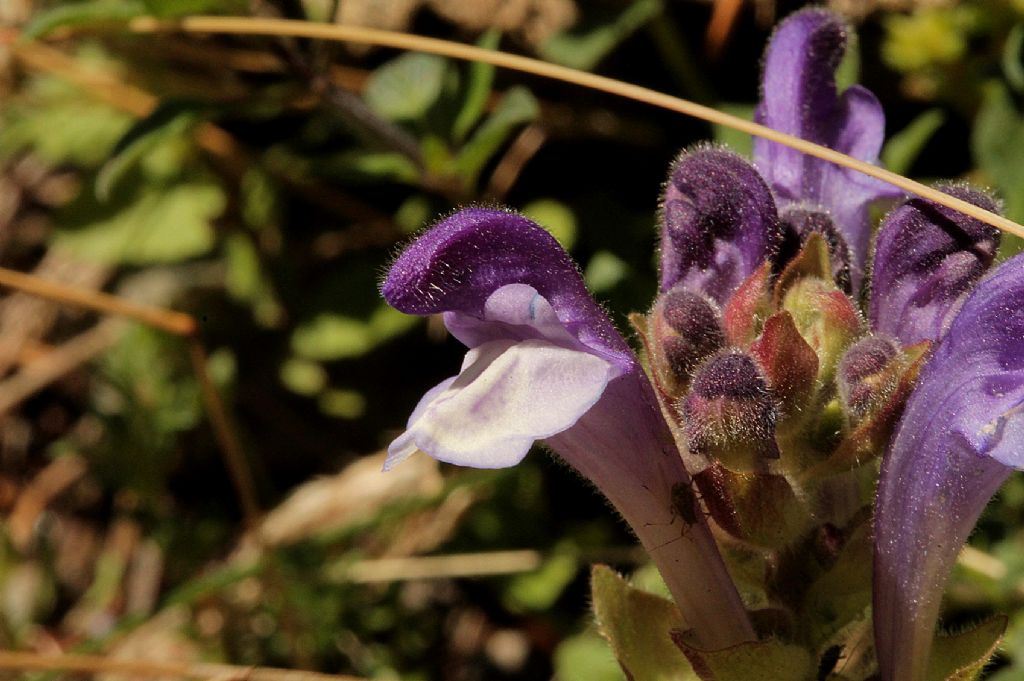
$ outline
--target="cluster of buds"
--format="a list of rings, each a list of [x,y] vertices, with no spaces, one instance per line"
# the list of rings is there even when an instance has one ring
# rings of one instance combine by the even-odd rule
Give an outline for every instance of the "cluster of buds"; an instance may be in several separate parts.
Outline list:
[[[419,451],[449,463],[489,468],[516,465],[539,440],[600,489],[628,522],[660,571],[682,617],[675,631],[650,631],[651,640],[674,640],[679,658],[665,657],[666,677],[740,680],[752,678],[909,681],[972,677],[987,655],[950,644],[944,657],[948,672],[929,663],[941,597],[952,563],[985,504],[1011,470],[1024,465],[1024,255],[992,268],[1000,234],[990,226],[924,199],[900,198],[893,187],[759,139],[752,163],[725,149],[705,146],[683,152],[671,167],[661,207],[660,289],[650,313],[631,317],[645,348],[639,359],[587,291],[574,263],[545,229],[512,212],[474,207],[446,217],[416,240],[395,260],[381,290],[390,305],[413,315],[443,314],[445,326],[469,349],[460,373],[428,391],[389,450],[387,469]],[[846,26],[828,11],[808,10],[792,15],[777,30],[766,53],[759,122],[875,164],[883,138],[884,118],[875,96],[857,85],[838,93],[833,74],[845,50]],[[941,189],[989,211],[999,207],[985,192],[953,184]],[[615,650],[632,679],[647,652]],[[874,231],[868,210],[878,201],[898,201]],[[595,607],[601,612],[604,597],[595,586]]]

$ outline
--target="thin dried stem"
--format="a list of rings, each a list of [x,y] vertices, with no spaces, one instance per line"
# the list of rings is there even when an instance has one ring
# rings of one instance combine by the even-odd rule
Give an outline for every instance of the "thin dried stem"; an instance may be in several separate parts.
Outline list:
[[[522,573],[537,570],[543,563],[544,557],[540,552],[533,550],[514,550],[482,553],[368,559],[352,564],[333,576],[341,581],[360,583],[370,583],[400,581],[420,579],[461,578]]]
[[[167,676],[201,679],[217,679],[229,681],[365,681],[358,677],[277,668],[240,666],[223,664],[133,660],[90,655],[43,655],[25,652],[0,651],[0,669],[28,671],[67,671],[89,673],[117,674],[142,677]]]
[[[155,109],[159,102],[156,97],[134,86],[124,83],[104,72],[93,69],[84,69],[73,59],[62,52],[42,43],[35,42],[27,43],[12,41],[9,46],[17,60],[25,66],[37,71],[50,73],[76,85],[96,98],[130,114],[140,117],[147,115]]]
[[[28,483],[21,492],[6,521],[8,534],[16,549],[23,552],[29,548],[33,533],[38,518],[52,501],[84,476],[88,469],[84,458],[76,454],[66,454],[53,460]]]
[[[81,290],[62,284],[0,267],[0,285],[59,302],[89,309],[101,313],[125,317],[179,336],[192,336],[196,331],[196,322],[190,315],[132,302],[103,292]]]
[[[54,349],[32,360],[25,365],[14,375],[0,382],[0,417],[29,397],[110,348],[120,337],[122,322],[118,320],[108,319],[85,331]]]
[[[533,124],[523,129],[498,163],[491,175],[485,196],[501,201],[507,195],[527,164],[540,149],[548,137],[545,132],[540,126]]]
[[[715,109],[640,86],[530,58],[444,40],[390,31],[353,26],[267,18],[195,16],[173,21],[164,21],[149,17],[140,17],[127,22],[128,29],[139,34],[168,32],[205,33],[300,37],[325,40],[360,43],[435,54],[462,60],[476,61],[577,85],[646,103],[740,131],[784,145],[809,155],[856,171],[894,185],[905,191],[948,207],[1007,232],[1024,238],[1024,226],[933,188],[831,149]]]
[[[538,570],[549,557],[539,551],[527,549],[428,556],[407,556],[366,559],[351,564],[328,568],[326,575],[331,581],[359,583],[379,583],[412,580],[472,578],[532,572]],[[640,547],[613,547],[599,551],[582,553],[579,557],[581,563],[643,563],[647,555]]]
[[[241,503],[247,527],[255,531],[259,526],[259,522],[262,514],[250,468],[236,431],[221,397],[208,371],[208,357],[204,347],[198,338],[193,337],[188,340],[190,358],[199,383],[202,396],[214,434],[223,453],[238,497]]]

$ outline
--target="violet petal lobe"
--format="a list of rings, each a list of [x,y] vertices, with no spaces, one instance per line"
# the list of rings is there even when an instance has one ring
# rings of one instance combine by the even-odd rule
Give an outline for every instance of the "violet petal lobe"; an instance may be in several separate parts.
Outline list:
[[[766,51],[762,83],[762,97],[755,114],[756,121],[776,130],[827,146],[869,163],[876,163],[884,138],[884,114],[878,101],[871,92],[860,86],[851,86],[840,95],[837,90],[834,73],[846,49],[847,27],[837,15],[821,9],[807,9],[791,15],[777,27]],[[755,137],[753,158],[782,205],[792,202],[809,202],[818,204],[829,211],[853,251],[853,285],[858,288],[867,258],[870,239],[869,204],[876,199],[900,195],[895,187],[767,140]]]
[[[875,514],[874,610],[876,647],[884,681],[916,681],[923,680],[943,590],[951,568],[984,506],[1013,468],[1024,468],[1024,256],[1016,256],[982,279],[967,299],[927,363],[912,394],[882,465]]]
[[[873,329],[896,337],[905,345],[939,338],[954,316],[958,305],[977,280],[986,272],[996,255],[1000,234],[997,229],[959,212],[924,199],[914,198],[906,201],[891,211],[882,222],[876,242],[872,272],[869,316]],[[997,201],[984,192],[964,186],[952,185],[938,187],[954,196],[991,211],[998,211]]]
[[[666,291],[679,284],[692,291],[703,293],[721,304],[763,262],[774,254],[782,237],[774,200],[765,182],[751,164],[737,155],[724,149],[705,147],[682,153],[672,165],[664,194],[661,215],[661,290]]]

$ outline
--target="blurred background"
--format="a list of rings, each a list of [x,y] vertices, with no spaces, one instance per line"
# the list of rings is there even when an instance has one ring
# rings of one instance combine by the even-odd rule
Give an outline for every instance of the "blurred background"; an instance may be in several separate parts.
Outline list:
[[[749,117],[757,97],[760,57],[773,22],[803,4],[781,0],[107,0],[78,3],[0,0],[0,266],[72,286],[189,313],[198,321],[207,370],[237,431],[247,474],[231,474],[185,340],[166,332],[4,289],[0,314],[0,649],[308,669],[374,679],[611,681],[622,677],[588,615],[588,564],[602,561],[659,588],[624,526],[589,486],[541,450],[506,472],[454,469],[417,456],[384,476],[381,454],[424,391],[455,372],[464,351],[437,322],[402,316],[381,302],[376,283],[399,246],[440,215],[472,203],[508,204],[547,226],[578,261],[590,288],[625,332],[627,312],[647,309],[655,289],[655,214],[665,170],[681,148],[712,138],[748,154],[750,138],[656,109],[572,86],[428,55],[285,38],[129,33],[123,23],[134,16],[238,15],[366,25],[494,47],[638,83]],[[916,179],[963,178],[998,190],[1010,218],[1024,221],[1024,1],[832,0],[860,33],[839,79],[863,82],[879,96],[889,117],[885,164]],[[1024,680],[1024,480],[1015,476],[986,514],[948,593],[948,623],[955,628],[999,611],[1011,614],[1011,629],[990,678]],[[0,671],[4,679],[58,676]],[[1004,239],[1004,255],[1019,250],[1014,239]]]

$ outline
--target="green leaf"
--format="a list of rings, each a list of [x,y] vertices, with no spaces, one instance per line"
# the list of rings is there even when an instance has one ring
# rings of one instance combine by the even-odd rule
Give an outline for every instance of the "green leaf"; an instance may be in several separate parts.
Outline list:
[[[480,118],[484,112],[488,98],[491,92],[496,69],[493,65],[480,62],[472,62],[469,67],[469,78],[463,103],[456,117],[452,127],[452,139],[456,142],[461,142]],[[494,29],[490,29],[481,36],[477,43],[479,47],[486,49],[493,50],[498,47],[501,33]]]
[[[987,621],[970,630],[957,635],[936,637],[929,662],[927,677],[928,681],[972,681],[977,678],[994,653],[1006,629],[1008,619],[1004,616],[999,616]]]
[[[564,549],[556,552],[544,562],[538,570],[513,577],[506,591],[506,603],[513,611],[525,611],[544,612],[549,611],[579,571],[579,561],[573,550]]]
[[[364,414],[366,406],[366,398],[359,391],[342,389],[328,389],[321,394],[317,405],[323,413],[334,418],[353,420],[358,419]]]
[[[379,152],[357,149],[338,154],[320,163],[314,161],[313,166],[320,172],[336,176],[340,179],[356,182],[370,182],[390,181],[413,184],[419,179],[420,171],[408,157],[398,152]]]
[[[588,288],[593,292],[600,293],[610,290],[623,280],[629,274],[629,265],[623,260],[610,251],[603,250],[596,252],[588,263],[584,272],[584,278]]]
[[[374,345],[374,340],[368,325],[364,321],[340,315],[324,313],[319,315],[311,321],[298,327],[292,337],[292,350],[301,357],[323,361],[342,359],[361,356],[370,351]]]
[[[547,61],[582,70],[591,70],[621,42],[639,28],[662,12],[663,6],[661,0],[637,0],[625,5],[625,9],[616,17],[609,21],[599,17],[592,23],[585,24],[555,35],[540,47],[539,51],[542,58]]]
[[[194,428],[202,414],[199,388],[180,339],[142,325],[127,325],[119,342],[101,357],[98,363],[98,380],[93,383],[91,407],[102,424],[102,438],[88,453],[92,466],[104,481],[117,489],[124,485],[148,491],[158,489],[177,460],[175,445],[178,433]]]
[[[118,182],[147,156],[169,141],[187,135],[200,118],[193,105],[180,102],[164,102],[148,116],[136,122],[116,144],[110,159],[101,167],[95,182],[97,196],[102,200],[107,200]]]
[[[683,651],[702,681],[748,681],[752,679],[770,679],[774,681],[805,681],[810,678],[813,667],[811,656],[806,650],[798,646],[786,644],[776,640],[770,640],[744,643],[717,651],[702,651],[688,644],[680,633],[672,636]]]
[[[715,141],[730,147],[733,151],[747,158],[751,157],[753,144],[751,135],[727,126],[713,123],[712,130]],[[725,112],[747,120],[753,120],[754,105],[742,103],[726,103],[719,104],[720,109]]]
[[[294,352],[303,358],[320,361],[328,361],[354,358],[366,354],[379,344],[403,332],[417,322],[417,318],[401,313],[381,302],[366,320],[333,313],[322,313],[297,328],[293,335],[291,344]]]
[[[505,95],[494,112],[476,131],[470,140],[461,148],[455,161],[459,174],[469,182],[473,182],[485,165],[506,140],[516,127],[531,122],[537,118],[540,110],[536,98],[524,87],[512,87]]]
[[[299,358],[291,357],[282,364],[279,373],[280,380],[291,391],[304,396],[312,396],[318,394],[325,388],[328,379],[327,374],[323,367],[318,363]]]
[[[1024,165],[1019,160],[1024,157],[1024,118],[1015,106],[1004,83],[993,81],[984,86],[982,102],[976,119],[971,141],[973,154],[978,165],[998,188],[1004,198],[1006,217],[1019,222],[1024,220]],[[1014,237],[1004,236],[1001,254],[1006,255],[1007,249],[1020,250],[1021,239]]]
[[[259,253],[253,243],[246,235],[239,233],[231,233],[224,239],[225,286],[229,295],[238,300],[249,304],[257,323],[267,327],[273,327],[279,323],[283,313],[280,304],[275,295],[272,284],[264,272]]]
[[[58,5],[47,10],[37,13],[21,33],[21,40],[25,41],[39,39],[57,28],[66,27],[84,28],[99,25],[125,22],[135,17],[147,14],[148,10],[144,3],[133,0],[104,0],[97,2],[82,2]]]
[[[1024,24],[1018,23],[1010,31],[1003,49],[1002,62],[1003,71],[1009,84],[1018,92],[1024,92],[1024,61],[1022,57],[1024,53]]]
[[[213,13],[222,14],[245,13],[247,6],[246,0],[143,0],[149,14],[162,18],[171,18],[203,13]]]
[[[898,133],[892,135],[885,145],[881,153],[882,164],[891,171],[900,174],[906,174],[916,159],[932,137],[945,121],[945,115],[941,110],[932,108],[922,113]]]
[[[137,183],[107,203],[98,203],[90,192],[84,192],[61,212],[58,222],[60,228],[53,237],[53,243],[82,258],[110,264],[143,264],[172,262],[207,253],[214,244],[214,232],[211,222],[222,213],[226,204],[226,198],[220,186],[210,179],[199,177],[166,185]]]
[[[246,225],[255,229],[261,229],[275,225],[280,220],[281,202],[278,189],[274,181],[269,174],[257,166],[253,166],[246,170],[239,183],[239,200],[241,214]]]
[[[45,161],[54,165],[69,163],[91,168],[105,160],[116,142],[132,124],[131,117],[97,101],[56,78],[40,77],[32,80],[19,98],[7,105],[0,125],[3,130],[0,140],[0,156],[10,156],[29,148]]]
[[[857,33],[851,31],[849,37],[843,57],[835,72],[835,79],[837,90],[841,93],[851,86],[859,82],[862,63],[860,45]]]
[[[822,645],[851,623],[859,619],[870,605],[872,569],[872,542],[869,522],[863,522],[852,530],[850,537],[829,571],[818,577],[808,589],[800,615],[803,626],[808,633],[812,646]]]
[[[556,650],[554,657],[555,677],[560,681],[626,681],[624,676],[606,642],[595,632],[588,631],[563,640]]]
[[[421,118],[438,99],[443,89],[447,62],[443,57],[411,52],[403,54],[378,68],[369,78],[364,95],[365,101],[376,113],[393,120],[411,120]]]
[[[566,251],[570,250],[575,243],[577,235],[577,221],[571,209],[563,203],[552,199],[538,199],[524,206],[522,210],[523,214],[537,223],[553,235]]]
[[[933,65],[953,64],[961,59],[967,49],[971,25],[970,12],[951,7],[921,7],[909,14],[889,14],[884,21],[886,34],[881,51],[884,62],[897,71],[908,72],[924,69]]]
[[[681,651],[673,643],[669,632],[686,627],[679,612],[671,601],[634,588],[607,566],[597,565],[592,568],[591,587],[594,611],[599,629],[610,645],[623,670],[632,681],[690,681],[697,678]],[[775,678],[770,675],[765,677],[752,676],[747,678]]]

